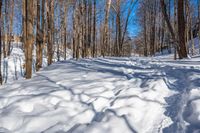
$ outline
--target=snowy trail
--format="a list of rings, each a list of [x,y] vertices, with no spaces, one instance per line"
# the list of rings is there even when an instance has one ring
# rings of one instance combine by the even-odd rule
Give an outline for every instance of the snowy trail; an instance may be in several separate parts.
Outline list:
[[[200,85],[200,79],[199,81],[200,71],[197,65],[191,67],[186,61],[183,65],[171,62],[138,58],[99,58],[97,59],[83,59],[79,61],[71,60],[56,63],[35,74],[31,80],[20,80],[10,85],[6,85],[0,89],[0,132],[14,132],[18,133],[29,132],[48,132],[89,133],[100,133],[104,132],[115,133],[128,133],[137,132],[141,133],[170,132],[180,132],[193,131],[199,128],[196,125],[200,120],[193,121],[193,114],[194,110],[190,110],[186,107],[192,106],[193,100],[190,91],[194,89],[198,89]]]

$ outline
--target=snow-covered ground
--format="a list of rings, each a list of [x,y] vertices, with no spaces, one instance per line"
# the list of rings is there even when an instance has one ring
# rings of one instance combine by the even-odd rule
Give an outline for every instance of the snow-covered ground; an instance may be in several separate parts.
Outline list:
[[[24,62],[24,55],[22,50],[19,45],[19,48],[16,43],[16,47],[12,48],[12,51],[10,56],[2,59],[2,71],[3,79],[3,83],[11,83],[16,80],[22,79],[24,75],[24,70],[23,66]]]
[[[17,80],[22,79],[24,78],[24,74],[25,70],[24,69],[24,60],[25,62],[24,51],[22,49],[22,44],[20,43],[12,43],[12,46],[11,55],[7,57],[2,60],[2,68],[3,82],[4,84],[11,83]],[[34,47],[33,54],[33,63],[32,68],[34,74],[36,72],[35,68],[36,58],[36,51]],[[43,62],[42,66],[45,67],[47,66],[47,59],[45,55],[46,51],[44,49]],[[67,59],[71,58],[71,50],[67,49],[67,54],[66,52],[67,58]],[[53,61],[56,62],[57,60],[57,56],[55,51],[54,54]],[[63,55],[63,53],[61,53],[61,55],[60,60],[64,60]]]
[[[134,132],[145,133],[157,133],[161,132],[170,133],[195,132],[200,132],[200,58],[191,59],[179,61],[174,61],[171,59],[130,57],[132,58],[110,58],[82,59],[77,61],[72,59],[65,61],[55,63],[34,74],[33,78],[29,80],[21,79],[11,84],[6,84],[0,88],[0,132],[10,133],[37,133],[41,132],[48,133],[60,132],[75,133],[130,133]]]

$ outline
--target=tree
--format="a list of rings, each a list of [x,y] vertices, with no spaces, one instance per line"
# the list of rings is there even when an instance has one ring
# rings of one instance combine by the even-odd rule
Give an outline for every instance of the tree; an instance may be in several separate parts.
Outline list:
[[[151,4],[150,7],[151,7],[150,10],[150,26],[151,24],[150,29],[150,55],[153,56],[155,52],[155,48],[154,50],[155,46],[155,39],[156,25],[155,26],[156,22],[156,1],[153,1],[149,4]]]
[[[128,12],[126,17],[125,20],[124,29],[123,27],[122,33],[121,44],[120,47],[121,45],[121,50],[123,50],[123,46],[125,39],[125,38],[127,31],[128,25],[130,18],[131,15],[134,7],[138,0],[131,0],[130,3],[129,7],[128,8]],[[122,56],[122,51],[120,51],[120,56]]]
[[[105,55],[106,46],[108,46],[108,25],[109,13],[111,4],[111,0],[107,0],[105,11],[104,27],[103,36],[103,45],[101,51],[101,53],[104,57]],[[118,2],[120,1],[118,0],[117,0]]]
[[[22,37],[23,47],[25,50],[26,38],[26,0],[22,0]],[[25,51],[25,53],[26,53],[26,52]],[[26,55],[25,54],[25,56],[26,56]]]
[[[76,51],[76,9],[75,11],[76,7],[76,0],[74,6],[75,9],[73,11],[73,45],[72,43],[73,47],[72,45],[73,49],[72,48],[73,51],[73,58],[75,58],[76,54],[75,55]]]
[[[93,12],[93,57],[96,57],[96,0],[94,0],[93,3],[93,9],[94,7]]]
[[[200,39],[200,1],[198,0],[198,33],[199,41]],[[200,53],[200,41],[199,42],[199,55]]]
[[[179,57],[180,59],[185,58],[187,58],[187,52],[185,42],[185,25],[184,10],[184,0],[178,0],[178,34],[179,40],[180,52]]]
[[[177,0],[174,0],[174,29],[177,34]],[[176,61],[177,57],[177,47],[178,46],[174,45],[174,58]],[[177,38],[176,36],[175,38]]]
[[[2,29],[1,30],[2,26],[2,0],[0,0],[0,83],[2,86],[2,80],[3,82],[2,75],[1,68],[1,64],[2,58],[1,60],[2,56],[2,33],[1,35]]]
[[[4,7],[5,19],[4,17],[5,24],[4,22],[5,26],[5,30],[4,28],[5,32],[4,39],[3,49],[4,53],[4,58],[6,58],[8,54],[8,40],[9,32],[8,34],[9,28],[8,22],[9,24],[8,19],[8,2],[10,2],[5,0],[4,3]]]
[[[143,40],[141,40],[142,42],[143,52],[144,56],[148,56],[149,55],[153,56],[157,51],[160,48],[162,52],[162,47],[165,31],[165,26],[162,21],[162,17],[159,12],[161,10],[158,10],[158,1],[156,0],[145,0],[140,2],[139,9],[138,13],[139,21],[142,27],[142,36]],[[134,3],[132,3],[132,8],[134,7]],[[131,9],[130,7],[129,11]],[[162,46],[157,46],[160,45]]]
[[[47,8],[47,19],[48,23],[47,21],[48,25],[48,42],[47,47],[48,61],[48,65],[51,65],[53,61],[53,52],[54,54],[53,50],[53,46],[54,38],[53,40],[54,36],[54,0],[50,0],[47,5],[48,5]]]
[[[7,55],[10,56],[11,52],[11,44],[13,33],[12,34],[13,28],[13,24],[14,10],[14,0],[10,1],[11,3],[10,2],[11,6],[11,9],[10,7],[11,11],[9,15],[10,22],[9,26],[9,30],[8,33],[9,31],[8,40],[8,48]]]
[[[179,39],[176,39],[175,33],[169,20],[169,18],[166,11],[166,5],[164,1],[165,0],[160,0],[161,7],[162,9],[162,13],[167,24],[167,26],[168,28],[174,43],[174,45],[176,45],[178,52],[179,57],[180,59],[185,58],[187,57],[187,53],[185,43],[185,28],[184,13],[183,4],[184,6],[183,0],[178,0],[178,13],[177,11],[178,15],[178,30],[179,36],[178,34]]]
[[[42,38],[43,40],[42,35],[41,20],[41,18],[40,13],[41,15],[40,8],[40,0],[37,0],[37,28],[36,43],[36,71],[40,71],[39,70],[42,66],[41,62],[42,58]]]
[[[26,4],[25,8],[26,24],[25,24],[26,26],[24,27],[26,31],[26,35],[24,36],[26,36],[25,47],[25,64],[26,72],[25,76],[27,80],[28,79],[31,78],[32,74],[32,58],[33,42],[33,4],[34,0],[25,0],[25,6]]]
[[[144,56],[148,56],[147,45],[147,28],[146,23],[147,19],[146,16],[147,12],[145,7],[143,10],[144,11],[143,16],[143,29],[144,27],[143,31],[144,43]]]
[[[66,60],[66,56],[67,44],[67,4],[65,1],[64,12],[64,60]]]

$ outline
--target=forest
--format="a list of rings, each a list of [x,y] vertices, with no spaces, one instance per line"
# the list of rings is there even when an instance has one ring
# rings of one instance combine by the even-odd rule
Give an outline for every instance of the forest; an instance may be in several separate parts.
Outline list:
[[[174,59],[188,58],[188,54],[194,55],[199,54],[200,50],[198,50],[200,45],[196,48],[194,41],[194,37],[200,37],[200,22],[200,5],[198,0],[126,0],[125,2],[120,0],[99,0],[101,1],[95,0],[1,0],[1,52],[1,58],[5,58],[10,55],[13,46],[13,42],[16,41],[21,43],[25,57],[25,62],[24,66],[26,74],[25,75],[26,78],[31,78],[32,73],[33,55],[33,49],[35,49],[36,57],[35,67],[37,71],[42,67],[42,57],[45,55],[48,61],[48,65],[52,64],[54,53],[57,57],[57,61],[59,61],[61,56],[66,60],[66,53],[67,49],[71,49],[73,53],[73,58],[77,59],[82,58],[106,56],[129,56],[133,53],[145,56],[153,56],[157,53],[163,53],[164,50],[168,50],[169,53],[174,53]],[[19,27],[13,29],[13,25]],[[128,30],[131,27],[136,29]],[[44,55],[44,49],[46,52]]]
[[[200,0],[0,0],[0,98],[0,132],[5,133],[52,133],[56,132],[77,133],[191,133],[196,133],[200,132],[200,14]]]

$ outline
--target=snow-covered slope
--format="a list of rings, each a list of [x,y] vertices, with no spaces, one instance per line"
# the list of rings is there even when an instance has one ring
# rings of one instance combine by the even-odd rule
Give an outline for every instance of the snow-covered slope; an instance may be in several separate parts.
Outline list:
[[[78,61],[70,60],[62,62],[58,62],[50,66],[35,74],[33,78],[29,80],[20,80],[14,83],[5,85],[0,88],[0,132],[29,133],[36,133],[40,132],[51,133],[55,132],[80,133],[129,133],[133,132],[146,133],[151,133],[164,132],[171,133],[199,131],[200,115],[200,110],[198,105],[200,105],[200,66],[198,62],[192,60],[188,61],[176,62],[170,60],[162,61],[158,58],[138,58],[111,58],[83,59]]]
[[[194,39],[189,41],[186,45],[188,46],[186,46],[188,53],[189,51],[188,55],[188,58],[192,58],[195,57],[200,56],[200,47],[199,38],[197,37],[195,38]],[[173,60],[174,58],[174,49],[173,47],[169,50],[171,51],[170,53],[168,49],[164,49],[162,53],[160,52],[156,52],[155,55],[156,58],[161,58],[165,60],[166,59],[168,60],[169,59]],[[194,51],[193,48],[193,42],[194,44]],[[178,54],[177,57],[178,59]]]
[[[3,59],[2,60],[2,71],[4,84],[7,83],[12,83],[14,81],[21,79],[23,79],[24,75],[24,60],[25,62],[24,51],[22,49],[22,44],[20,43],[13,43],[12,45],[13,47],[11,51],[11,55]],[[33,73],[35,73],[36,53],[35,49],[34,47],[33,54],[33,64],[32,69],[33,67]],[[42,66],[45,67],[47,66],[47,59],[45,55],[43,57],[43,62]],[[67,49],[67,57],[68,59],[71,58],[71,50]],[[58,61],[57,60],[57,56],[55,51],[54,54],[55,52],[53,59],[54,62]],[[63,53],[60,54],[62,54],[60,58],[60,60],[64,60],[63,55]],[[44,55],[46,53],[45,49],[44,51]]]

